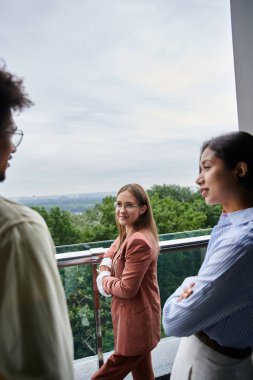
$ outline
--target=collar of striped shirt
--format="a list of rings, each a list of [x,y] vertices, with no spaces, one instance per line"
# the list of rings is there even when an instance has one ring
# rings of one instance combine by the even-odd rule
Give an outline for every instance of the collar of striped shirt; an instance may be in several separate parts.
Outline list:
[[[236,225],[238,225],[250,222],[251,220],[253,223],[253,207],[242,210],[241,210],[234,212],[229,213],[223,212],[221,215],[220,219],[223,220],[228,218],[231,224]]]

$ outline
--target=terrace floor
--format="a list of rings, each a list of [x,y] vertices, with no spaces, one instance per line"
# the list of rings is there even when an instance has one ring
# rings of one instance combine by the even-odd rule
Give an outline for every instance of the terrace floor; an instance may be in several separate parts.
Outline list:
[[[170,376],[171,369],[173,364],[180,340],[179,338],[163,338],[159,343],[157,347],[153,350],[152,355],[153,366],[155,375],[157,380],[169,380]],[[75,372],[75,380],[90,380],[92,375],[97,369],[98,364],[97,356],[92,356],[81,359],[75,360],[74,364]],[[105,353],[104,357],[106,360],[111,353]],[[124,379],[131,380],[132,378],[131,374]]]

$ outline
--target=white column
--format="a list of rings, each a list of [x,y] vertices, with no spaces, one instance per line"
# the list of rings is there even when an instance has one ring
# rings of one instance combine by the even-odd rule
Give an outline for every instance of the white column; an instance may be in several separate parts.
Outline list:
[[[232,29],[233,46],[234,56],[235,76],[238,116],[239,130],[246,131],[253,134],[253,0],[230,0]]]

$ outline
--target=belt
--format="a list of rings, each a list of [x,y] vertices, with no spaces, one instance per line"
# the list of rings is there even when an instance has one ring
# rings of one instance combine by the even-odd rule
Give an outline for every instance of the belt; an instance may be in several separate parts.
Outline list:
[[[203,343],[215,351],[220,353],[231,358],[238,359],[243,359],[251,355],[252,353],[252,349],[251,347],[245,348],[237,348],[225,346],[222,346],[214,340],[213,340],[207,336],[203,331],[196,333],[195,336]]]

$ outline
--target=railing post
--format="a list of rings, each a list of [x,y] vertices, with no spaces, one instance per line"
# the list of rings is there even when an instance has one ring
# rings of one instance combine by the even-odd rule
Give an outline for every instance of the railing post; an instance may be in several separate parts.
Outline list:
[[[97,352],[98,356],[98,362],[99,368],[103,365],[104,361],[103,357],[102,340],[101,318],[100,308],[99,295],[99,294],[96,281],[97,274],[96,270],[97,266],[97,264],[92,264],[92,271],[93,291],[94,312],[95,319],[96,333]]]

